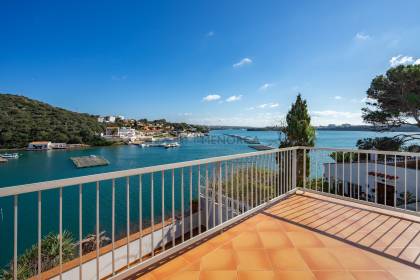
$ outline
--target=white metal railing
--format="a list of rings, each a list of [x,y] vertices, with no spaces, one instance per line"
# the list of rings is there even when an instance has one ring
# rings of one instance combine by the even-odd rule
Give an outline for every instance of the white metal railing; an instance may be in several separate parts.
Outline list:
[[[327,148],[301,147],[303,151],[303,156],[308,158],[303,163],[303,173],[308,174],[303,179],[303,189],[343,199],[349,199],[361,203],[366,203],[370,205],[396,211],[419,215],[420,200],[419,196],[420,174],[419,166],[420,154],[416,153],[370,150],[362,150]]]
[[[0,232],[0,251],[3,256],[10,256],[9,279],[19,279],[27,277],[44,278],[44,274],[48,270],[48,275],[60,279],[98,279],[106,277],[121,278],[165,257],[214,232],[264,207],[296,189],[297,151],[296,147],[204,159],[66,179],[10,187],[0,188],[0,207],[7,214],[13,217],[8,225],[3,226],[4,232]],[[59,250],[58,261],[51,269],[44,264],[42,246],[45,236],[53,227],[58,234]],[[21,274],[21,265],[19,256],[32,245],[36,246],[37,256],[36,268],[24,277]],[[77,239],[74,258],[70,260],[63,253],[63,231],[71,232]],[[91,251],[84,251],[84,238],[91,233],[94,237]],[[108,244],[101,241],[102,231],[111,236]],[[31,219],[32,211],[36,211],[36,220]],[[12,243],[8,236],[13,236]],[[44,209],[45,204],[50,208]]]
[[[34,244],[37,256],[36,267],[28,276],[33,278],[82,279],[99,279],[107,277],[121,279],[162,259],[270,204],[299,189],[411,214],[419,214],[419,154],[414,153],[307,147],[289,148],[218,157],[79,177],[4,188],[0,188],[0,208],[5,218],[0,228],[0,248],[1,256],[10,260],[8,279],[22,279],[19,256]],[[44,265],[42,246],[45,236],[51,231],[57,233],[59,245],[58,261],[51,267]],[[63,253],[63,234],[65,230],[77,237],[74,255],[70,260]],[[91,234],[95,236],[90,250],[84,250],[84,239]],[[100,241],[102,231],[111,238],[108,243]]]

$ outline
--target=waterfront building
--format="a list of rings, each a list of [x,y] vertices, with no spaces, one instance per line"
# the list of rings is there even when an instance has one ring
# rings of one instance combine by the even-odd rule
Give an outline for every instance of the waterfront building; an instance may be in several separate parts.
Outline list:
[[[53,144],[49,141],[35,141],[28,144],[27,150],[48,150],[52,149]]]
[[[51,143],[51,148],[54,149],[67,149],[67,144],[65,143]]]
[[[324,163],[324,172],[323,176],[325,182],[330,182],[331,187],[335,187],[337,181],[340,190],[344,184],[344,192],[348,195],[352,194],[370,200],[376,196],[376,200],[378,204],[389,205],[394,205],[394,201],[400,207],[404,202],[404,192],[411,196],[416,196],[420,182],[417,168],[420,164],[414,157],[395,157],[391,155],[384,162],[383,155],[378,159],[377,153],[371,153],[369,161],[338,162]],[[420,206],[418,199],[412,200],[408,199],[406,207],[409,209],[415,209]]]
[[[101,135],[104,136],[102,137],[110,141],[125,141],[132,142],[136,140],[137,131],[135,129],[126,127],[120,127],[122,128],[116,127],[107,127],[105,131],[105,134]]]

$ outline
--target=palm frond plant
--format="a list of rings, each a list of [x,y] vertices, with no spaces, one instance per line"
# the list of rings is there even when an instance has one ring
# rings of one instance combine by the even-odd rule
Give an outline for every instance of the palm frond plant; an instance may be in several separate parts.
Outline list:
[[[60,239],[59,235],[55,233],[50,233],[41,239],[41,264],[42,268],[41,271],[46,271],[59,265]],[[38,272],[38,244],[34,244],[18,257],[17,264],[17,279],[27,279],[37,274]],[[62,237],[62,253],[63,263],[73,259],[77,256],[77,252],[74,239],[72,235],[69,231],[64,231]],[[0,279],[13,279],[14,274],[13,265],[13,259],[0,273]]]

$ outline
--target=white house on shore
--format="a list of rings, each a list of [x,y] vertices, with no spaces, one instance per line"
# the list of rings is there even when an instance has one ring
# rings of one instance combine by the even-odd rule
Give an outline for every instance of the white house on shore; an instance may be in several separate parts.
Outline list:
[[[27,150],[37,151],[38,150],[49,150],[53,148],[53,146],[51,142],[49,141],[33,141],[35,142],[30,142],[28,145]]]
[[[137,136],[137,132],[135,129],[126,127],[120,127],[122,128],[116,127],[107,127],[104,134],[101,136],[107,140],[112,141],[127,141],[131,142],[135,141]]]
[[[333,187],[336,180],[341,183],[344,183],[344,191],[348,196],[350,192],[357,194],[360,189],[360,196],[364,197],[368,196],[373,197],[377,196],[377,202],[380,204],[392,205],[397,204],[397,207],[404,203],[405,191],[410,197],[414,197],[416,201],[407,201],[407,208],[411,209],[415,209],[415,204],[420,202],[419,196],[420,180],[420,161],[416,163],[416,159],[407,157],[407,162],[398,158],[396,162],[393,157],[386,162],[373,160],[348,163],[338,163],[332,162],[323,164],[324,168],[323,178],[327,182],[330,180]]]

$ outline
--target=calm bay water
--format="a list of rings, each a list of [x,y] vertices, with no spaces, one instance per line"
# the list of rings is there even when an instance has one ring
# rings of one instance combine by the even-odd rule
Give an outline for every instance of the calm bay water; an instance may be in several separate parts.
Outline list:
[[[209,137],[187,139],[181,140],[181,148],[169,149],[151,147],[143,149],[132,145],[112,147],[103,147],[69,151],[25,152],[20,152],[21,156],[19,160],[11,160],[7,163],[0,165],[0,187],[4,187],[93,174],[197,159],[255,151],[246,144],[231,138],[222,137],[224,133],[236,134],[246,136],[256,137],[265,145],[278,146],[279,132],[264,131],[225,130],[211,132]],[[27,194],[19,197],[19,219],[18,223],[19,231],[19,253],[35,243],[37,236],[37,194]],[[13,255],[13,198],[0,198],[0,266],[6,265]],[[350,148],[355,147],[356,141],[361,138],[378,136],[376,132],[360,131],[317,131],[316,147],[335,147]],[[42,233],[57,232],[59,216],[59,190],[51,190],[42,193]],[[63,189],[63,228],[72,232],[74,236],[78,236],[78,186]],[[96,216],[95,207],[96,196],[94,184],[86,184],[83,190],[83,234],[94,232]],[[119,237],[125,236],[126,220],[126,182],[124,178],[116,181],[116,230]],[[101,229],[109,233],[111,225],[111,182],[102,182],[100,190],[100,221]],[[75,168],[69,157],[99,155],[104,157],[110,162],[109,166],[80,169]],[[133,232],[138,230],[139,191],[137,187],[130,190],[130,205],[132,209],[130,217]],[[145,222],[143,226],[147,226],[147,219],[150,215],[150,188],[144,188],[142,192],[143,197],[142,204]],[[154,215],[158,220],[161,215],[161,188],[158,184],[154,193],[156,211]],[[175,198],[176,208],[180,209],[180,189],[179,174],[176,174],[176,193]],[[198,187],[197,176],[197,170],[193,170],[193,185]],[[130,186],[139,186],[138,178],[130,178]],[[165,201],[171,201],[170,191],[164,191]],[[143,182],[145,186],[149,185],[150,178],[146,177]],[[165,174],[165,182],[170,182],[170,174]],[[188,188],[184,188],[184,196],[189,197]],[[155,181],[161,182],[160,174],[156,174]],[[186,171],[185,183],[190,179]],[[193,189],[193,197],[197,196],[197,190]],[[171,188],[166,183],[164,189]]]

